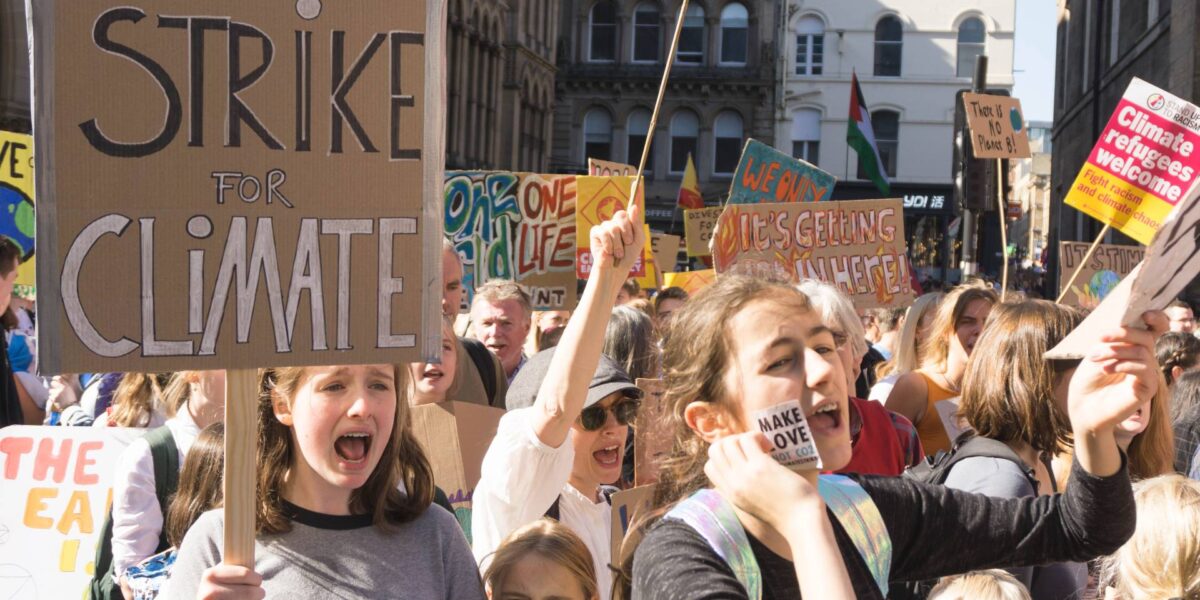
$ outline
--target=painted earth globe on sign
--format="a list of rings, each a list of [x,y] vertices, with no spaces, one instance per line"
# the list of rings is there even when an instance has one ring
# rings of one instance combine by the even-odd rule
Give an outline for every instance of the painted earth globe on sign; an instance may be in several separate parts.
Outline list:
[[[1091,295],[1100,301],[1104,298],[1119,284],[1121,277],[1114,272],[1109,270],[1104,270],[1096,273],[1088,282],[1088,290]]]
[[[22,260],[27,260],[32,254],[34,249],[35,219],[34,207],[32,201],[20,190],[6,183],[0,182],[0,211],[0,235],[10,238],[22,249],[23,255]]]

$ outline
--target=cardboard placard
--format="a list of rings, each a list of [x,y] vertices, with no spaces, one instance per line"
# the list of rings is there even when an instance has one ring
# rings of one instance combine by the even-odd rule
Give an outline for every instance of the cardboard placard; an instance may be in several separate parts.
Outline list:
[[[1184,290],[1193,278],[1200,274],[1200,242],[1197,238],[1197,232],[1200,228],[1200,203],[1196,199],[1200,188],[1193,188],[1186,198],[1182,199],[1170,213],[1146,250],[1145,259],[1126,276],[1085,320],[1052,350],[1046,353],[1046,358],[1082,358],[1095,345],[1101,332],[1118,325],[1143,327],[1141,316],[1146,311],[1163,309]]]
[[[655,263],[651,243],[645,243],[643,246],[642,261],[644,265],[644,274],[635,278],[642,290],[657,289],[661,282],[661,274]],[[644,239],[648,242],[652,241],[652,236],[649,225],[643,225],[644,235]]]
[[[588,158],[588,175],[605,177],[610,176],[636,176],[638,167],[631,165],[598,159]]]
[[[1063,297],[1062,303],[1068,305],[1087,310],[1095,309],[1100,303],[1138,263],[1144,259],[1146,249],[1141,246],[1133,246],[1100,244],[1088,263],[1080,266],[1090,244],[1083,242],[1060,242],[1059,253],[1059,295]],[[1081,270],[1071,290],[1064,290],[1064,287],[1077,268]]]
[[[954,397],[935,402],[934,407],[948,437],[951,441],[956,440],[963,432],[973,429],[964,417],[959,416],[960,406],[960,397]]]
[[[724,210],[722,206],[716,206],[699,209],[684,210],[685,237],[688,257],[694,257],[711,256],[710,243],[720,217]]]
[[[10,238],[23,252],[15,284],[19,286],[35,286],[35,228],[33,136],[0,130],[0,235]]]
[[[576,176],[502,172],[451,172],[446,173],[443,208],[445,234],[453,244],[463,263],[463,281],[468,309],[477,288],[493,278],[511,280],[526,287],[535,310],[571,310],[577,302],[575,269],[576,233]]]
[[[433,361],[440,349],[440,206],[444,152],[445,0],[366,0],[354,3],[209,1],[192,9],[161,0],[130,6],[111,0],[45,0],[30,4],[37,179],[39,363],[46,373],[179,370]]]
[[[592,256],[590,252],[590,231],[592,227],[610,219],[617,212],[625,209],[629,204],[629,198],[632,190],[634,177],[617,176],[611,177],[589,177],[577,177],[577,186],[578,196],[576,218],[576,276],[580,279],[587,279],[592,265]],[[638,260],[630,270],[629,277],[640,277],[645,275],[645,260]],[[645,215],[645,187],[644,182],[637,186],[638,192],[636,203]]]
[[[635,474],[634,483],[638,486],[652,484],[657,482],[658,462],[669,453],[673,445],[674,433],[673,423],[669,408],[663,401],[665,386],[662,379],[637,379],[636,384],[643,394],[634,431],[634,468]]]
[[[792,280],[816,279],[836,285],[851,298],[859,309],[904,305],[914,298],[907,256],[901,199],[836,202],[748,205],[729,205],[720,219],[714,243],[714,266],[718,274],[735,273]]]
[[[621,564],[620,558],[623,545],[626,536],[639,519],[644,518],[652,507],[655,485],[646,485],[618,492],[611,497],[611,508],[612,512],[611,527],[611,555],[613,564]],[[630,547],[634,548],[639,540],[630,538]]]
[[[669,273],[664,273],[664,288],[671,287],[678,287],[687,292],[689,296],[693,296],[716,281],[716,272],[712,269],[707,269],[703,270]]]
[[[984,159],[1017,158],[1030,158],[1031,154],[1028,138],[1028,128],[1023,116],[1019,99],[1011,97],[967,92],[962,97],[975,158]]]
[[[456,401],[417,406],[411,408],[414,435],[423,448],[435,477],[435,484],[445,492],[466,535],[468,541],[472,541],[471,524],[471,512],[473,492],[479,481],[482,461],[496,433],[499,422],[505,413],[503,409]]]
[[[92,576],[96,548],[111,501],[114,467],[127,446],[147,431],[140,429],[73,427],[12,426],[0,431],[0,598],[79,598],[85,596]]]
[[[1130,84],[1064,200],[1067,204],[1115,228],[1141,243],[1148,245],[1168,214],[1195,186],[1197,174],[1200,170],[1200,108],[1135,77]]]
[[[662,233],[652,232],[650,238],[651,252],[654,258],[658,271],[670,271],[675,268],[678,258],[678,254],[682,239],[678,236]]]
[[[748,139],[731,184],[728,204],[746,204],[823,201],[831,198],[836,180],[832,175],[802,160],[796,159],[754,139]]]

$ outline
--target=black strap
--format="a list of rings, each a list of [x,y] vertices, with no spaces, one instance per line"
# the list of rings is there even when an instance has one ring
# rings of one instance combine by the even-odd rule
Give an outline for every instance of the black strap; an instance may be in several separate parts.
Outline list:
[[[479,372],[486,392],[489,406],[494,406],[497,392],[495,366],[490,351],[479,341],[465,338],[459,338]]]
[[[1007,460],[1016,464],[1032,487],[1036,496],[1038,485],[1035,472],[1008,446],[1002,442],[984,437],[976,436],[973,431],[966,431],[955,440],[953,454],[945,470],[946,474],[959,462],[968,458],[983,457]]]
[[[562,498],[560,493],[555,499],[550,508],[544,513],[544,517],[557,521],[561,520],[560,517],[560,503]],[[612,496],[621,490],[619,487],[607,485],[601,485],[599,489],[601,497],[611,506],[612,502]]]

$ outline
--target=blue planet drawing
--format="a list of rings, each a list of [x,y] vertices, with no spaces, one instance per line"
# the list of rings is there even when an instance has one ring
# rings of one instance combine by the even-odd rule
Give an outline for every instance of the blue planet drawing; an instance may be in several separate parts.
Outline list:
[[[1022,116],[1020,112],[1016,107],[1012,107],[1009,114],[1011,123],[1014,131],[1018,133],[1022,131],[1024,124]]]
[[[1087,290],[1090,295],[1098,300],[1102,300],[1118,285],[1121,280],[1121,276],[1110,270],[1102,270],[1094,274],[1089,281],[1087,285]]]
[[[4,182],[0,182],[0,235],[10,238],[23,250],[22,261],[27,260],[34,254],[35,238],[35,219],[34,206],[32,200],[16,187]]]

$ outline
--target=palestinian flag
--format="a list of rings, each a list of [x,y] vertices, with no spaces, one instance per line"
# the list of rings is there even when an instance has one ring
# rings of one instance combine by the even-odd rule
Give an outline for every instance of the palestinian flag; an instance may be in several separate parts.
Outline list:
[[[850,99],[847,140],[848,145],[856,151],[862,169],[885,197],[890,193],[890,186],[883,163],[878,150],[868,110],[855,73],[852,72],[852,84]]]
[[[689,154],[687,164],[678,194],[677,199],[677,206],[681,209],[697,209],[704,208],[704,202],[700,192],[697,173],[691,154]]]

